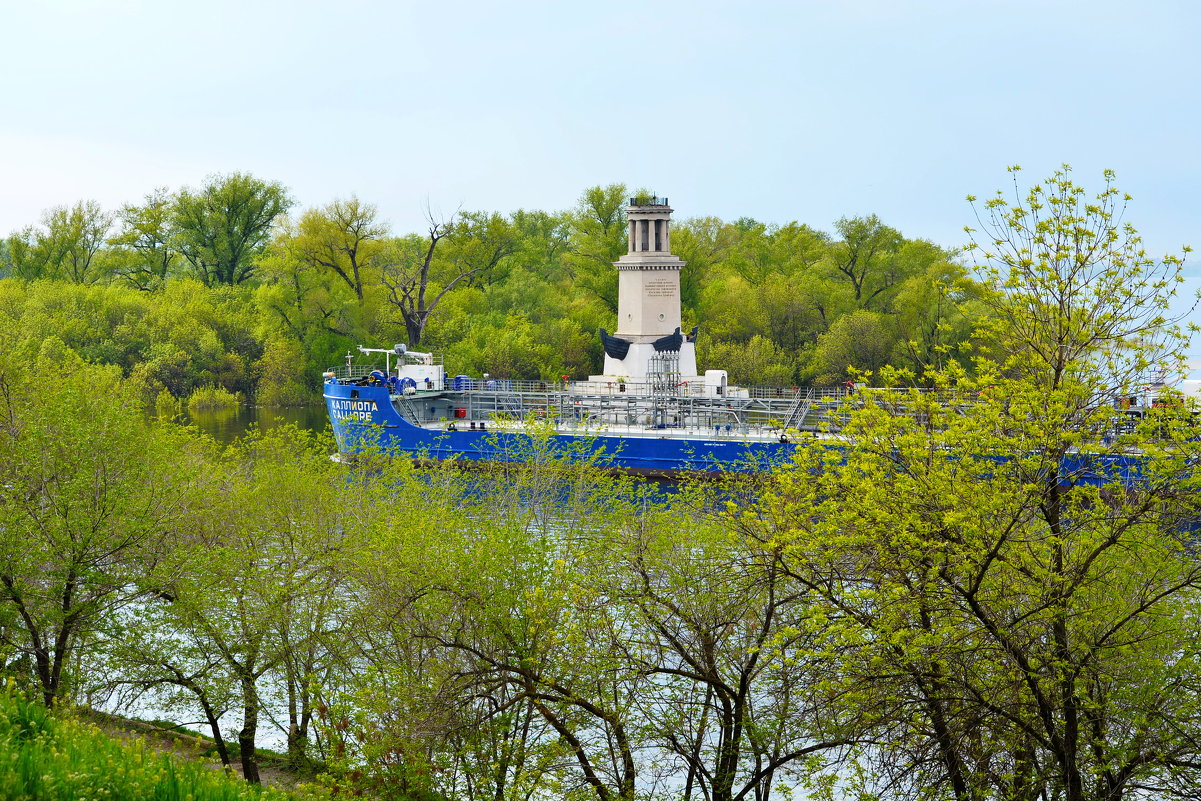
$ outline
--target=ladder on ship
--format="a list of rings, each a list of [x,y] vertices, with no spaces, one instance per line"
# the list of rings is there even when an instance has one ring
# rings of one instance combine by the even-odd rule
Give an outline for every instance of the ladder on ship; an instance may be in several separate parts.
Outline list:
[[[660,429],[679,422],[679,392],[680,380],[678,351],[656,351],[650,358],[648,366],[648,378],[651,384],[652,403],[651,418],[653,426]],[[678,413],[673,415],[673,409]]]
[[[403,394],[393,395],[393,405],[403,418],[414,425],[421,426],[420,414],[411,397]]]
[[[796,397],[786,413],[783,424],[783,428],[790,428],[801,430],[814,402],[814,391],[812,387],[803,392],[799,389]]]

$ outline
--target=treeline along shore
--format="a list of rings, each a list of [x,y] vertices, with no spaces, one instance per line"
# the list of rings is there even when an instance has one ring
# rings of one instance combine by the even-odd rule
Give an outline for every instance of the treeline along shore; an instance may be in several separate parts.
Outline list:
[[[140,398],[211,404],[250,401],[263,406],[317,403],[318,376],[359,344],[391,346],[395,342],[442,354],[453,372],[537,380],[596,374],[604,358],[598,328],[614,326],[618,283],[611,265],[626,249],[625,206],[636,193],[619,184],[586,189],[575,208],[561,211],[458,212],[411,233],[393,232],[371,204],[353,197],[306,210],[296,209],[285,186],[237,173],[212,176],[202,187],[152,191],[141,203],[108,210],[87,199],[45,211],[40,219],[0,241],[0,302],[9,344],[25,358],[65,358],[69,350],[90,362],[118,365]],[[699,359],[728,370],[732,382],[784,386],[847,381],[852,368],[872,372],[887,364],[909,367],[919,378],[954,361],[970,368],[969,346],[976,318],[989,313],[981,285],[958,255],[919,238],[907,238],[874,216],[841,218],[830,232],[802,224],[694,217],[674,226],[672,248],[688,265],[681,276],[685,327],[700,324]]]
[[[1201,797],[1201,563],[1197,558],[1201,450],[1192,402],[1170,394],[1116,437],[1114,392],[1179,363],[1187,338],[1167,314],[1184,262],[1146,255],[1109,173],[1097,193],[1084,192],[1065,169],[1021,192],[978,202],[972,280],[932,245],[895,238],[874,220],[844,220],[837,240],[802,228],[697,221],[675,239],[696,250],[690,314],[739,301],[745,313],[714,319],[711,349],[744,353],[744,379],[816,380],[833,342],[889,344],[871,379],[896,391],[860,393],[838,440],[798,437],[795,461],[772,472],[683,484],[671,494],[556,456],[534,438],[530,460],[468,473],[367,451],[345,465],[328,459],[332,444],[317,434],[277,426],[221,447],[192,428],[154,421],[141,402],[217,384],[226,391],[304,398],[302,362],[334,358],[347,342],[339,326],[410,325],[384,315],[407,291],[395,264],[427,264],[440,278],[410,332],[493,371],[508,352],[515,372],[550,339],[557,370],[586,365],[609,287],[588,278],[612,274],[598,243],[620,239],[621,186],[588,191],[580,208],[564,216],[461,217],[422,236],[394,237],[332,222],[343,202],[263,232],[252,261],[217,267],[179,242],[187,205],[234,180],[166,199],[179,256],[142,289],[114,266],[93,284],[30,275],[3,280],[0,370],[0,673],[56,716],[80,704],[111,709],[150,703],[206,730],[224,762],[239,754],[245,779],[260,781],[254,746],[266,729],[282,735],[291,764],[337,794],[387,799],[768,801],[773,798],[1077,801]],[[1136,478],[1075,473],[1081,454],[1137,459]],[[834,299],[842,304],[825,329],[803,325]],[[357,230],[365,251],[325,247]],[[945,407],[924,384],[973,400]],[[796,326],[764,323],[787,307]],[[862,322],[883,338],[845,336]],[[50,226],[21,240],[35,250]],[[863,235],[891,242],[857,249]]]

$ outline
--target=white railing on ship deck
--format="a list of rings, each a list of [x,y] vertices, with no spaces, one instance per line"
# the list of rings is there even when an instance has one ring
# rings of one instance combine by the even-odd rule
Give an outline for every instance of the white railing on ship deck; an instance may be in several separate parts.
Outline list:
[[[721,387],[697,381],[672,384],[664,382],[525,380],[447,376],[444,387],[432,386],[433,391],[464,392],[465,410],[472,419],[494,416],[568,421],[582,414],[614,426],[640,419],[663,419],[664,409],[670,406],[702,423],[746,432],[749,428],[819,430],[838,431],[848,420],[851,412],[868,398],[896,414],[925,419],[925,413],[913,407],[909,388],[881,388],[837,386],[813,387]],[[923,394],[933,393],[942,410],[963,411],[980,400],[978,393],[920,389]],[[1096,433],[1105,439],[1132,429],[1141,420],[1146,408],[1132,407],[1115,421],[1113,429]],[[379,367],[343,367],[332,370],[340,381],[361,381]],[[1123,398],[1115,395],[1110,401],[1118,409]],[[424,394],[427,386],[418,384],[417,394]]]
[[[455,391],[526,392],[566,392],[589,395],[663,395],[677,397],[721,397],[728,392],[733,397],[773,400],[794,400],[798,395],[805,396],[812,394],[818,399],[832,399],[847,396],[848,390],[842,386],[819,387],[786,387],[756,386],[721,387],[697,381],[671,384],[627,381],[525,380],[489,378],[474,378],[463,376],[446,376],[446,389]]]
[[[698,381],[677,383],[620,381],[528,380],[497,378],[480,378],[447,375],[445,379],[445,386],[432,389],[461,392],[568,393],[589,396],[656,396],[682,398],[719,398],[724,397],[793,403],[798,399],[807,399],[817,404],[838,400],[848,395],[848,389],[842,386],[810,387],[753,386],[745,387],[722,387]],[[354,381],[366,379],[372,372],[381,368],[374,366],[340,366],[331,370],[339,381]],[[418,385],[419,391],[426,388]]]

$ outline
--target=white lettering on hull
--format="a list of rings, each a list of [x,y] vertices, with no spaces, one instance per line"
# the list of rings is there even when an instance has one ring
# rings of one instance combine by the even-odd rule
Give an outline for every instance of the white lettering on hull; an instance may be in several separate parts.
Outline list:
[[[371,422],[373,413],[379,410],[378,404],[371,400],[331,400],[329,404],[331,415],[335,420],[353,420],[361,422]]]

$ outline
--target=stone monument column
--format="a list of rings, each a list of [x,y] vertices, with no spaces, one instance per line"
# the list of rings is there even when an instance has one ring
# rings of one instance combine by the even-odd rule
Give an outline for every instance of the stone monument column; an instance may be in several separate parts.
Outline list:
[[[677,332],[681,326],[680,271],[686,264],[670,252],[669,226],[672,210],[666,198],[652,197],[631,198],[627,209],[629,238],[628,252],[613,264],[618,272],[618,318],[615,336],[629,343],[629,349],[623,359],[606,354],[604,376],[620,376],[636,382],[646,381],[655,368],[652,362],[657,352],[653,343]],[[678,374],[684,377],[694,377],[696,373],[695,345],[683,338],[674,352],[678,352]],[[661,355],[656,364],[663,362]]]

